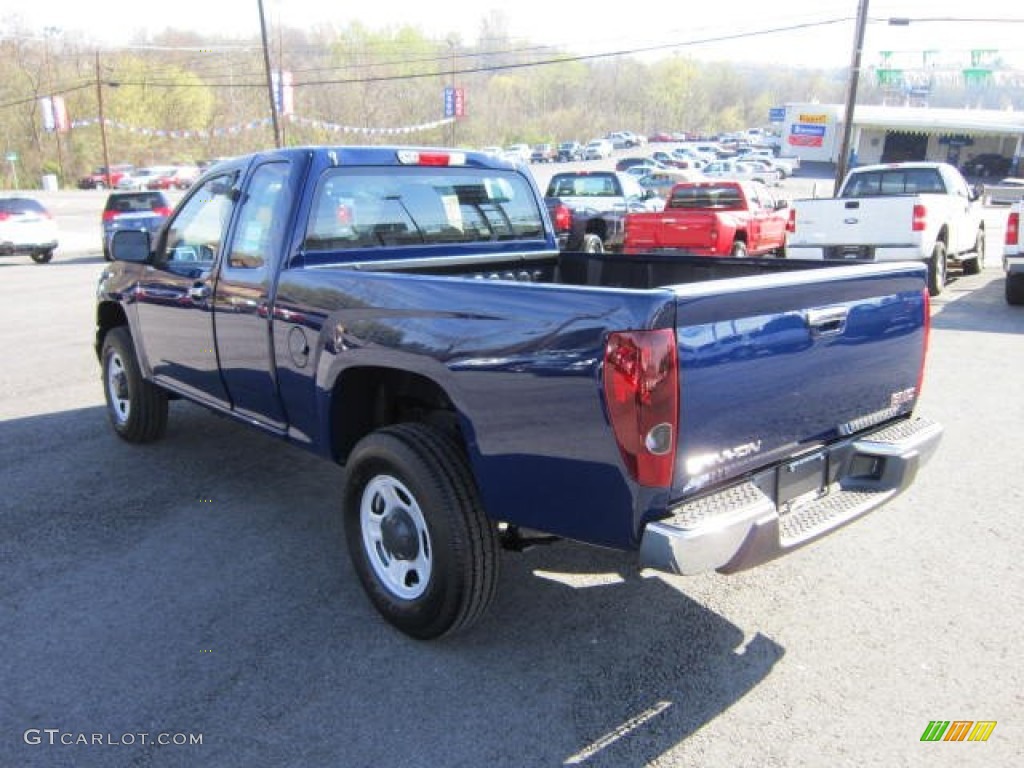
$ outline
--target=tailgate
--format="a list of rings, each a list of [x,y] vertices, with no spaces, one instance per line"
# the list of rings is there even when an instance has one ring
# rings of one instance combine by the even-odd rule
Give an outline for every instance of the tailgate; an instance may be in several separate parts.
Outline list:
[[[664,212],[649,214],[631,214],[627,217],[626,232],[626,246],[629,252],[636,253],[661,249],[706,249],[714,247],[715,214],[708,212],[701,212],[664,210]]]
[[[908,263],[835,267],[728,280],[728,290],[714,282],[676,287],[680,404],[678,444],[673,486],[676,497],[744,476],[757,468],[815,451],[828,443],[910,412],[915,404],[924,359],[928,308],[924,266]]]
[[[913,211],[916,200],[913,196],[893,196],[889,197],[848,199],[838,198],[794,201],[795,217],[795,230],[789,234],[789,245],[822,247],[851,245],[896,247],[914,245],[916,241],[912,229]],[[836,258],[844,258],[837,253]]]

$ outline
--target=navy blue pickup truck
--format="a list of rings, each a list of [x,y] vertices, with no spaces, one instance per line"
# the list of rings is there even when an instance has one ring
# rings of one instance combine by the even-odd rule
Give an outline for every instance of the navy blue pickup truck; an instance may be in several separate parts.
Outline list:
[[[512,549],[541,534],[638,552],[638,565],[682,574],[745,569],[791,551],[876,508],[907,487],[940,438],[941,427],[915,415],[930,327],[925,267],[911,263],[839,265],[818,262],[559,252],[543,199],[527,169],[480,153],[425,148],[337,146],[270,151],[231,160],[209,170],[180,202],[159,233],[117,231],[98,288],[95,343],[111,425],[120,438],[139,443],[158,439],[166,428],[169,399],[189,400],[292,442],[346,467],[340,497],[350,555],[370,600],[388,621],[415,638],[433,638],[464,629],[480,617],[494,596],[502,544]]]

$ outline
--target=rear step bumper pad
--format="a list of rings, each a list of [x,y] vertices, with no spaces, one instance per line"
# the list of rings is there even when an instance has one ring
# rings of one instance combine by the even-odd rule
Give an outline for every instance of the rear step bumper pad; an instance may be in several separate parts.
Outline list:
[[[639,556],[640,567],[687,575],[713,570],[730,573],[748,569],[793,551],[870,512],[905,490],[913,481],[919,467],[933,455],[942,434],[942,426],[920,417],[854,437],[828,448],[829,459],[839,467],[825,494],[779,507],[765,490],[775,487],[775,467],[744,482],[680,505],[666,518],[647,524],[642,537]],[[869,476],[850,473],[866,466],[873,467]]]

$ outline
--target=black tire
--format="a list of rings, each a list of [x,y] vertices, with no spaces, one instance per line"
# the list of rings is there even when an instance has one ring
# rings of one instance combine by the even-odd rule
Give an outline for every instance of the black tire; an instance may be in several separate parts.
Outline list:
[[[415,423],[388,426],[365,437],[355,446],[347,464],[343,501],[343,513],[348,551],[367,595],[380,614],[398,629],[416,639],[427,640],[463,631],[479,620],[495,596],[499,567],[499,552],[497,532],[484,513],[466,459],[454,442],[436,427]]]
[[[984,267],[985,257],[985,234],[982,228],[977,233],[974,251],[975,256],[962,260],[962,267],[964,275],[975,275],[980,273]]]
[[[603,241],[599,235],[592,233],[588,233],[584,235],[581,250],[586,253],[602,253],[605,251]]]
[[[1008,273],[1005,279],[1005,297],[1007,304],[1017,306],[1024,305],[1024,274],[1020,273]]]
[[[928,288],[930,296],[934,297],[939,295],[943,292],[946,281],[946,246],[942,241],[938,241],[933,248],[933,251],[928,264]]]
[[[33,261],[40,264],[48,263],[52,260],[54,252],[52,248],[47,250],[39,251],[31,253],[30,255]]]
[[[114,430],[122,439],[134,443],[146,443],[160,439],[166,430],[168,410],[168,399],[166,393],[158,387],[142,378],[129,331],[122,325],[108,331],[103,342],[101,357],[102,378],[109,419]]]
[[[730,251],[732,257],[739,258],[746,258],[748,255],[747,247],[745,242],[741,240],[735,240]]]

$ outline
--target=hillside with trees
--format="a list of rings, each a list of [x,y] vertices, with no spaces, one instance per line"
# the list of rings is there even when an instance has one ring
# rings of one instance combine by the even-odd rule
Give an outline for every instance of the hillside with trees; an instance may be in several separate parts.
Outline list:
[[[842,102],[846,86],[845,71],[703,62],[678,51],[655,59],[624,52],[585,56],[508,37],[497,13],[484,20],[477,45],[455,39],[430,39],[408,26],[373,31],[355,22],[344,28],[275,29],[268,52],[273,69],[291,73],[294,109],[280,121],[284,144],[450,144],[467,147],[590,139],[613,130],[680,131],[709,134],[766,125],[769,107],[795,101]],[[95,48],[61,34],[33,35],[9,26],[0,44],[0,128],[7,159],[0,185],[34,187],[44,173],[59,175],[63,187],[103,162],[101,108],[111,163],[151,164],[200,161],[274,146],[262,41],[219,38],[171,29],[158,36],[118,48]],[[52,95],[64,99],[70,130],[59,135],[44,130],[39,100]],[[971,93],[973,105],[997,109],[1021,100],[1022,86]],[[453,127],[443,117],[443,89],[453,83],[465,93],[465,113]],[[963,88],[943,86],[931,94],[933,106],[963,106]],[[882,103],[883,92],[869,83],[862,85],[860,103]]]

